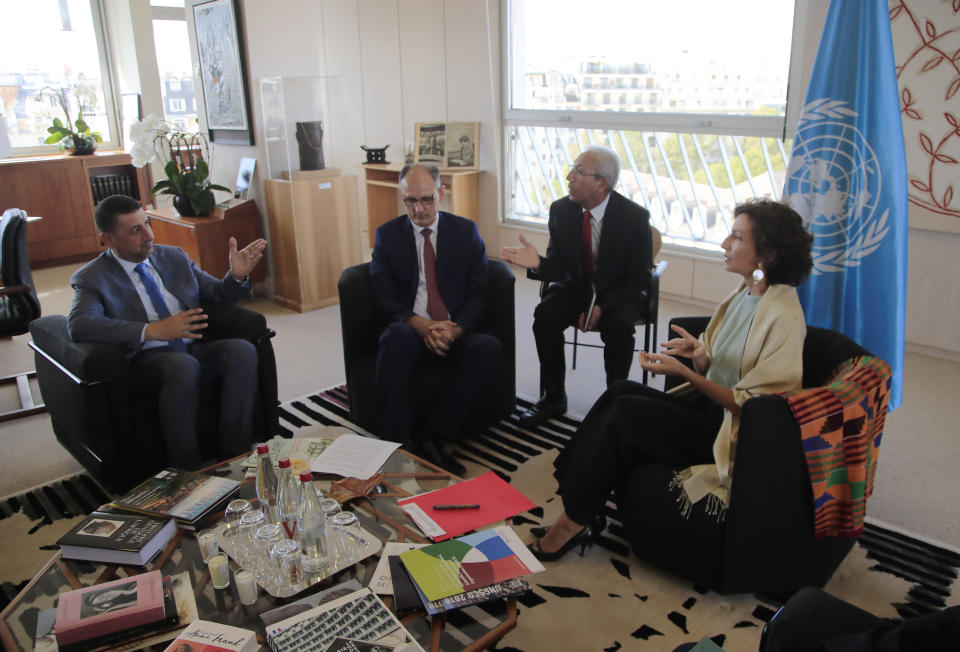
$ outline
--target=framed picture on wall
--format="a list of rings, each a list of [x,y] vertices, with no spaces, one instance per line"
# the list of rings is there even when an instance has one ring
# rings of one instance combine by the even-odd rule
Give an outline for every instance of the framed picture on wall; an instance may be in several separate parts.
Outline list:
[[[478,169],[479,122],[451,122],[446,124],[446,135],[445,168]]]
[[[441,167],[445,167],[445,142],[446,124],[441,122],[430,122],[426,123],[416,123],[415,136],[416,146],[414,160],[421,163],[429,163]]]
[[[246,66],[243,52],[240,27],[238,19],[238,0],[209,0],[193,5],[201,80],[210,140],[216,143],[254,145],[252,121],[250,120],[249,97],[246,79]]]

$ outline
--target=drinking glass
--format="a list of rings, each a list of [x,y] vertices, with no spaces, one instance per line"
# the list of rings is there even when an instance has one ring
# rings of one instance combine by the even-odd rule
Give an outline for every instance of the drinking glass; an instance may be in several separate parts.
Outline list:
[[[257,531],[254,538],[254,547],[256,559],[253,569],[261,583],[267,585],[276,583],[276,570],[270,555],[272,546],[285,538],[281,527],[274,524],[262,525]]]
[[[208,569],[210,574],[212,586],[216,589],[224,589],[229,586],[230,580],[229,562],[226,554],[221,552],[212,556],[208,562]]]
[[[301,563],[300,547],[296,540],[288,539],[283,539],[273,544],[270,551],[272,562],[277,571],[276,582],[278,592],[294,587],[300,583],[303,579]]]
[[[237,562],[246,567],[251,568],[255,568],[256,559],[255,550],[253,544],[255,535],[258,529],[266,524],[266,518],[263,513],[258,510],[251,510],[244,513],[240,520],[240,525],[234,546]]]
[[[336,534],[338,566],[343,567],[357,561],[366,545],[360,530],[358,517],[354,513],[347,511],[342,511],[332,516],[331,521],[332,528]]]
[[[251,504],[248,500],[242,499],[234,499],[228,503],[224,513],[224,518],[227,525],[227,533],[234,531],[239,527],[239,522],[243,514],[253,509]]]

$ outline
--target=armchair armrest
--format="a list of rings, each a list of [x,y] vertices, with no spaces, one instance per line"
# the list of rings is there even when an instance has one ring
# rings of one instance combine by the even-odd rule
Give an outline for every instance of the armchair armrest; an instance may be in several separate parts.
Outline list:
[[[685,317],[677,317],[670,320],[665,338],[673,337],[672,326],[677,325],[686,330],[695,337],[699,337],[709,323],[710,317],[702,316],[689,316]],[[664,382],[664,391],[668,390],[680,385],[683,381],[677,376],[666,376]],[[692,368],[692,361],[687,358],[677,357],[680,361],[690,368]]]
[[[507,264],[498,260],[488,260],[488,267],[487,304],[485,312],[486,329],[498,339],[502,344],[505,358],[512,361],[515,357],[515,276]]]
[[[265,317],[259,313],[236,305],[218,303],[211,301],[201,301],[201,307],[208,316],[208,326],[204,332],[204,336],[213,339],[238,338],[246,339],[254,344],[258,344],[263,340],[272,337],[276,334],[274,330],[268,328]]]
[[[338,282],[338,287],[345,365],[350,368],[352,361],[360,356],[375,353],[379,334],[383,325],[382,320],[376,314],[370,282],[369,262],[347,268],[343,271]]]
[[[27,285],[16,285],[14,286],[0,286],[0,296],[7,296],[20,294],[27,293],[31,291],[31,287]]]
[[[118,346],[112,344],[93,342],[73,342],[69,337],[67,330],[67,318],[62,315],[50,315],[31,321],[30,332],[33,339],[29,346],[77,384],[91,385],[109,381],[126,383],[128,372],[128,362]]]

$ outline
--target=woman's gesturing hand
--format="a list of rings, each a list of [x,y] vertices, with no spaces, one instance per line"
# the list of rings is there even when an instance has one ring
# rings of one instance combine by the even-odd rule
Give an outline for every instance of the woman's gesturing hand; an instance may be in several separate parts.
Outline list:
[[[671,339],[661,344],[663,352],[669,355],[677,355],[693,359],[695,368],[701,373],[705,373],[708,363],[704,345],[687,331],[678,325],[671,325],[673,331],[680,335],[680,337]]]

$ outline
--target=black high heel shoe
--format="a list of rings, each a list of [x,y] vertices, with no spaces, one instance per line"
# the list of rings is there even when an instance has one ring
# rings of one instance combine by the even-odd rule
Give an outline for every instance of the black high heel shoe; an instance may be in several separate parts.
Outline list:
[[[528,548],[537,560],[550,562],[558,560],[572,549],[579,545],[580,547],[580,556],[582,557],[586,548],[592,545],[593,542],[587,527],[578,533],[557,550],[553,552],[545,552],[540,547],[540,539],[530,544]]]
[[[589,531],[591,537],[598,537],[605,529],[607,525],[606,517],[602,514],[598,514],[585,529],[585,531]],[[544,526],[530,528],[530,532],[538,539],[543,538],[550,527]]]

